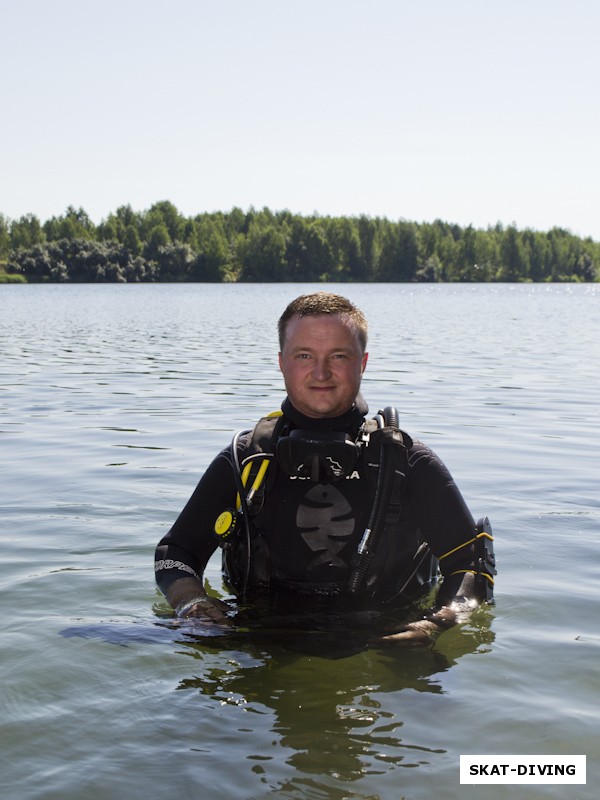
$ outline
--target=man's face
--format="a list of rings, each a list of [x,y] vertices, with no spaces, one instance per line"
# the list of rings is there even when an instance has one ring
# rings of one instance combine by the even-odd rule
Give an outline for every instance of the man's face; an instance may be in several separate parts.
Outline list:
[[[289,399],[297,410],[310,418],[326,418],[341,415],[350,409],[359,390],[362,374],[366,366],[368,354],[362,352],[356,329],[337,314],[300,317],[294,316],[288,321],[283,349],[279,356],[279,362]]]

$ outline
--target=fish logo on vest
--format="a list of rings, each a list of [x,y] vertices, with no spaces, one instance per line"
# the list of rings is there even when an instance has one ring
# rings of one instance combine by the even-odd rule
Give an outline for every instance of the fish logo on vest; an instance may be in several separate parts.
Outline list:
[[[302,538],[311,550],[316,554],[307,569],[311,571],[325,565],[345,568],[349,565],[339,554],[353,533],[355,525],[354,512],[347,499],[334,485],[317,485],[308,491],[298,509],[296,521]]]

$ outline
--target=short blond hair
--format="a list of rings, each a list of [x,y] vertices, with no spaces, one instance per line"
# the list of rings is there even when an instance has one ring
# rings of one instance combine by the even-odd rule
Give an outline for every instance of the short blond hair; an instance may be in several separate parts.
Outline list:
[[[362,311],[349,300],[343,296],[323,291],[299,296],[286,307],[278,322],[278,329],[280,350],[283,351],[288,323],[293,316],[303,317],[325,315],[336,315],[345,319],[355,328],[363,354],[366,350],[368,338],[368,323]]]

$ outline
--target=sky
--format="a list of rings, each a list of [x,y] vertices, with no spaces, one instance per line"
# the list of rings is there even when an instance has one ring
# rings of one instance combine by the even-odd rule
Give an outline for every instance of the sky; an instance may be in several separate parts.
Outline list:
[[[142,212],[158,201],[169,200],[187,217],[204,212],[266,207],[301,214],[380,216],[422,222],[438,219],[480,229],[499,223],[543,231],[558,226],[600,241],[600,4],[595,0],[281,0],[0,0],[0,213],[12,220],[31,212],[43,220],[63,214],[68,206],[82,207],[96,224],[124,204]]]

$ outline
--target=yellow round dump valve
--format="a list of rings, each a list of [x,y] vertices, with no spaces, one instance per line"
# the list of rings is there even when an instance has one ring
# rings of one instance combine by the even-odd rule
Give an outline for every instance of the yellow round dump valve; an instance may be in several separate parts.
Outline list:
[[[215,533],[222,538],[226,538],[234,532],[236,527],[236,513],[229,508],[221,513],[215,522],[214,527]]]

